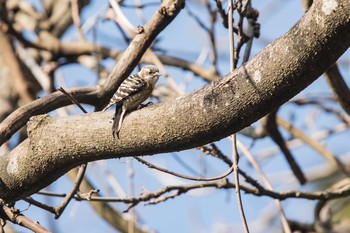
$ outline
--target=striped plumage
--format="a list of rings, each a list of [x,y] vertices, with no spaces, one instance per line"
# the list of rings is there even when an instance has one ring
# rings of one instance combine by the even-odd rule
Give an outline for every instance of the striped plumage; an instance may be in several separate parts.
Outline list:
[[[127,111],[131,111],[137,109],[141,103],[145,101],[151,94],[160,75],[158,68],[152,65],[147,65],[142,68],[139,72],[130,76],[124,80],[111,99],[109,103],[102,111],[106,110],[112,105],[116,104],[116,110],[115,115],[113,119],[113,124],[112,129],[113,135],[115,138],[115,134],[119,139],[119,133],[124,116]]]

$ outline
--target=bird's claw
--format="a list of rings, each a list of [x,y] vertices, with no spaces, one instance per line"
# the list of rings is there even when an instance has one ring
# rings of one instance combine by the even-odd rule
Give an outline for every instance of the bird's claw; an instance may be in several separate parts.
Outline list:
[[[153,105],[153,102],[148,102],[145,104],[140,104],[137,109],[138,109],[138,110],[148,106]]]

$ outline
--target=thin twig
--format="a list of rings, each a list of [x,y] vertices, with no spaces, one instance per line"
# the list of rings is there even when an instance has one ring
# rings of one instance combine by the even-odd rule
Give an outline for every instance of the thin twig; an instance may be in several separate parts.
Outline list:
[[[266,189],[262,186],[257,183],[254,179],[242,171],[239,173],[251,184],[254,182],[256,182],[255,187],[249,187],[245,185],[240,185],[240,189],[250,194],[257,196],[264,196],[280,200],[284,200],[290,198],[313,200],[331,200],[346,197],[350,195],[350,185],[346,185],[337,189],[328,190],[322,191],[308,192],[304,192],[297,190],[276,192]],[[89,201],[110,202],[118,202],[131,203],[138,199],[141,201],[147,201],[153,198],[158,197],[164,193],[169,192],[175,190],[184,190],[188,191],[194,189],[198,189],[207,187],[211,187],[229,189],[235,188],[235,184],[231,183],[226,179],[223,179],[215,181],[206,181],[188,185],[184,185],[166,186],[155,192],[150,192],[146,194],[142,194],[139,198],[131,197],[126,198],[108,197],[94,197],[93,195]],[[41,191],[36,194],[58,197],[65,197],[67,194],[61,194],[45,191]],[[75,195],[74,199],[81,201],[85,201],[87,200]]]
[[[230,63],[230,71],[234,70],[235,68],[235,55],[234,50],[235,52],[234,41],[233,23],[233,1],[231,0],[229,0],[228,19],[229,38]]]
[[[216,20],[216,11],[211,9],[211,6],[208,0],[207,0],[205,4],[209,14],[210,18],[210,25],[209,27],[205,25],[205,24],[198,16],[193,13],[189,7],[186,7],[188,13],[190,17],[192,17],[194,20],[208,35],[210,43],[211,57],[212,68],[216,68],[217,60],[217,52],[215,38],[214,27]]]
[[[82,112],[87,113],[88,113],[83,107],[71,94],[66,91],[65,90],[65,89],[61,87],[60,86],[58,90],[60,91],[68,97],[72,102],[73,103],[77,105],[81,110]]]
[[[234,134],[229,137],[230,138],[232,142],[232,149],[233,165],[234,169],[235,189],[238,205],[239,210],[243,226],[245,233],[249,233],[249,230],[244,211],[241,197],[239,179],[238,171],[239,167],[238,168],[239,157],[237,149],[236,140],[236,135]],[[228,17],[229,37],[230,59],[230,71],[232,72],[236,67],[236,60],[237,62],[235,55],[233,27],[233,1],[229,0],[228,5],[229,5],[228,10]]]
[[[88,177],[84,177],[84,179],[81,185],[81,189],[85,191],[86,190],[90,190],[86,193],[80,193],[74,197],[78,196],[85,201],[89,201],[89,205],[94,209],[96,213],[102,217],[103,219],[120,232],[128,232],[128,228],[127,228],[129,220],[119,211],[111,206],[107,201],[93,202],[90,201],[93,197],[91,196],[93,195],[95,199],[99,197],[98,190],[95,189],[89,180]],[[154,232],[150,228],[145,229],[144,227],[135,225],[135,233],[147,233]],[[77,176],[77,169],[71,170],[67,175],[72,179]]]
[[[83,31],[81,27],[81,22],[79,12],[79,1],[77,0],[71,0],[71,13],[73,21],[74,24],[78,31],[79,35],[81,41],[85,41],[85,37]]]
[[[311,137],[308,136],[300,130],[292,125],[291,123],[287,121],[280,117],[277,117],[277,123],[287,130],[296,138],[297,138],[303,141],[303,142],[311,147],[319,153],[327,160],[333,164],[335,164],[339,169],[345,176],[350,177],[350,172],[347,170],[345,165],[323,145],[316,140],[315,140]]]
[[[218,11],[223,21],[223,26],[226,28],[228,28],[228,17],[223,8],[221,0],[215,0]]]
[[[234,169],[234,166],[232,166],[224,173],[220,175],[212,177],[207,178],[203,177],[197,177],[189,176],[177,173],[157,166],[153,164],[148,162],[149,161],[144,160],[139,157],[134,157],[135,159],[144,164],[150,168],[155,169],[162,172],[175,176],[181,178],[196,181],[210,181],[219,180],[224,178],[230,174],[231,174]]]
[[[335,108],[330,107],[325,104],[323,100],[312,100],[300,99],[296,99],[289,102],[294,103],[298,105],[304,105],[308,104],[317,106],[325,112],[328,113],[332,113],[336,115],[339,119],[345,123],[350,126],[350,119],[349,115]],[[335,102],[337,101],[333,101],[331,102]]]
[[[30,204],[47,211],[53,214],[56,214],[56,212],[54,208],[54,207],[47,205],[36,200],[31,197],[27,197],[23,199],[25,201]],[[63,195],[66,196],[66,194]]]
[[[235,186],[235,190],[238,206],[238,207],[243,225],[244,231],[247,233],[249,233],[249,230],[245,215],[243,207],[243,204],[241,196],[240,187],[240,182],[238,172],[239,166],[238,168],[239,157],[236,144],[237,140],[236,138],[236,134],[234,134],[230,136],[230,137],[232,144],[232,154],[233,160],[234,174]]]
[[[50,93],[50,78],[36,62],[32,55],[26,50],[23,47],[19,42],[16,46],[16,50],[21,60],[31,71],[31,72],[43,89],[46,93]]]
[[[70,190],[62,201],[58,206],[54,207],[55,213],[55,218],[58,219],[61,215],[70,201],[74,196],[76,194],[83,179],[86,171],[87,165],[87,163],[86,163],[79,166],[79,170],[75,180],[73,188]],[[59,90],[63,93],[75,104],[85,113],[87,113],[87,112],[83,107],[74,97],[64,90],[64,88],[60,87]]]
[[[205,146],[199,147],[199,148],[203,153],[211,155],[219,159],[220,159],[224,162],[229,166],[232,166],[233,162],[230,160],[228,156],[224,155],[221,151],[216,145],[215,143],[210,143],[209,146]]]
[[[215,31],[215,25],[217,17],[217,12],[214,10],[212,10],[211,5],[208,0],[207,0],[206,5],[207,5],[207,9],[210,16],[210,25],[208,33],[210,40],[210,45],[212,54],[211,59],[212,66],[216,71],[217,63],[217,57],[218,59],[216,42]]]
[[[128,172],[129,190],[129,194],[130,196],[134,196],[135,195],[134,178],[134,170],[132,166],[132,160],[128,160],[127,164],[128,166],[127,168]],[[129,214],[128,229],[128,233],[133,233],[135,232],[136,218],[137,217],[135,209],[131,209],[130,213]]]
[[[176,162],[186,170],[191,173],[196,175],[197,176],[204,176],[197,171],[184,161],[183,162],[183,158],[182,160],[181,157],[174,152],[173,154],[172,152],[172,158],[174,158]]]
[[[293,173],[299,182],[301,184],[305,184],[307,180],[301,168],[293,156],[292,153],[287,146],[285,141],[280,132],[278,128],[276,120],[277,114],[277,110],[273,111],[263,118],[262,122],[265,126],[266,131],[267,133],[271,138],[279,147],[283,153],[284,156]]]
[[[248,41],[246,42],[246,46],[243,55],[242,64],[243,64],[249,60],[250,55],[252,47],[254,35],[255,28],[256,22],[253,18],[250,17],[250,18],[247,17],[248,24],[247,33],[249,37]],[[251,8],[251,2],[249,2],[246,7],[248,12]]]
[[[55,218],[58,219],[61,215],[69,203],[77,192],[82,181],[84,177],[87,165],[88,164],[84,164],[80,165],[78,173],[73,187],[67,194],[64,199],[59,205],[54,207],[55,211]]]
[[[135,9],[133,8],[142,9],[148,7],[155,6],[159,5],[159,2],[157,1],[155,2],[149,2],[142,4],[134,4],[136,5],[129,4],[121,3],[122,6],[126,8],[131,8]]]
[[[238,147],[243,153],[247,159],[258,173],[266,187],[270,190],[273,191],[273,189],[272,185],[268,179],[253,156],[246,147],[245,145],[238,140],[237,141],[237,145]],[[288,221],[286,217],[281,203],[280,200],[276,199],[275,198],[275,203],[279,211],[280,216],[282,225],[284,230],[284,233],[290,233],[292,232],[288,223]]]

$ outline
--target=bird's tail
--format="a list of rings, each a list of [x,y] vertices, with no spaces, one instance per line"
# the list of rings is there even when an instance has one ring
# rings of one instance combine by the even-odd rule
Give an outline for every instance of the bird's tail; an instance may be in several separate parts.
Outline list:
[[[114,117],[113,120],[112,131],[114,139],[116,136],[119,140],[119,133],[123,119],[125,112],[124,107],[123,109],[122,104],[117,104]]]

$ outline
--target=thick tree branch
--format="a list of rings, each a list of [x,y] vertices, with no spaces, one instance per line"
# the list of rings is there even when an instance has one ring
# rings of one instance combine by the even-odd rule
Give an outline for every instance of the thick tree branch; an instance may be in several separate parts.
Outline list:
[[[215,81],[188,95],[163,104],[151,106],[129,114],[125,119],[120,134],[120,140],[114,140],[111,134],[109,120],[113,112],[87,114],[60,118],[54,118],[47,116],[37,116],[32,118],[28,125],[29,138],[0,160],[1,198],[7,201],[13,201],[31,194],[46,186],[75,166],[89,161],[135,155],[146,155],[193,148],[225,137],[249,125],[294,96],[319,77],[350,46],[350,4],[349,0],[340,0],[331,5],[323,6],[323,1],[316,1],[309,10],[293,28],[262,51],[243,66],[219,80]],[[113,76],[109,82],[117,82],[117,78]]]

